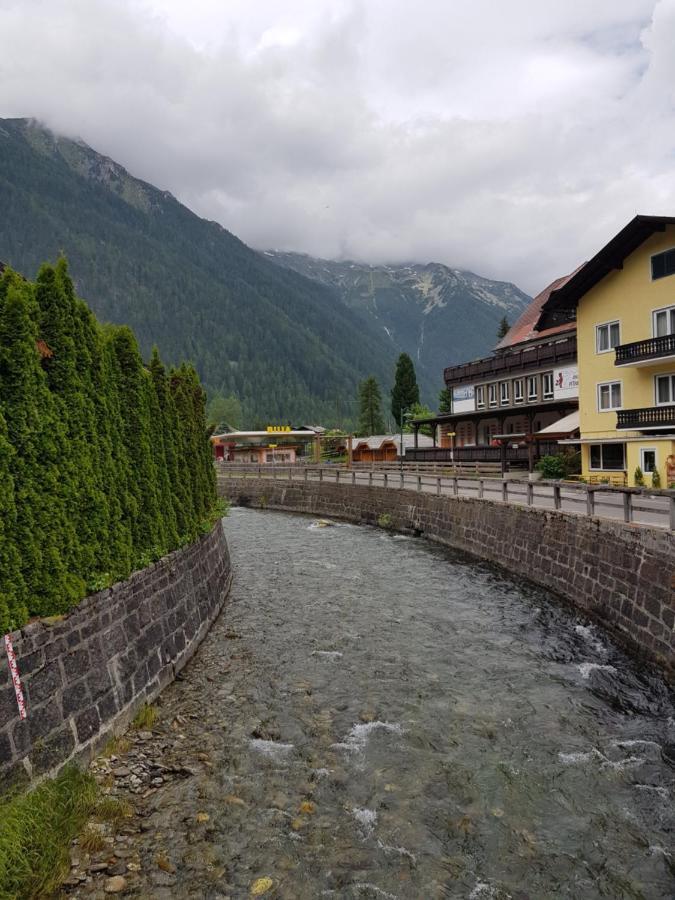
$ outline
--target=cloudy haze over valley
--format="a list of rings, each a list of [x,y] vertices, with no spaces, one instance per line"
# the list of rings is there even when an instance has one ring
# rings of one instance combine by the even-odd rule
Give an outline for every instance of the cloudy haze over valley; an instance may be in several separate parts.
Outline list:
[[[0,117],[35,116],[55,130],[82,139],[127,167],[133,174],[170,191],[200,215],[216,220],[252,245],[372,262],[437,261],[513,282],[531,293],[589,256],[636,212],[675,215],[675,0],[566,0],[452,3],[445,0],[157,0],[0,0]]]

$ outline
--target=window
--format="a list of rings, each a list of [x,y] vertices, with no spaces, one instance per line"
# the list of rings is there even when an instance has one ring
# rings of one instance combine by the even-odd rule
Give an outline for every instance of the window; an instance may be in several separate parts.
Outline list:
[[[596,353],[602,353],[610,351],[620,344],[620,331],[619,322],[616,321],[596,326]]]
[[[653,312],[653,336],[658,337],[675,334],[675,307],[669,307]]]
[[[657,405],[666,405],[675,404],[675,374],[655,376],[655,396]]]
[[[500,399],[501,405],[508,405],[510,401],[510,387],[509,382],[500,382]]]
[[[621,443],[608,443],[606,444],[594,444],[590,445],[590,470],[625,470],[625,445]]]
[[[621,382],[611,382],[598,385],[598,411],[609,411],[621,408]]]
[[[641,468],[644,473],[652,473],[656,468],[656,448],[641,448],[640,455]]]
[[[675,274],[675,248],[667,251],[651,256],[652,279],[654,280],[671,275]]]
[[[476,408],[485,408],[485,390],[484,386],[477,386],[476,389]]]
[[[542,375],[542,396],[544,400],[551,399],[553,398],[553,372],[549,372]]]
[[[492,407],[497,406],[497,384],[491,384],[488,386],[489,406]]]
[[[524,400],[523,383],[523,379],[517,379],[513,381],[514,395],[514,403],[522,403]]]
[[[538,396],[538,391],[537,376],[528,376],[527,381],[527,398],[529,402],[536,401]]]

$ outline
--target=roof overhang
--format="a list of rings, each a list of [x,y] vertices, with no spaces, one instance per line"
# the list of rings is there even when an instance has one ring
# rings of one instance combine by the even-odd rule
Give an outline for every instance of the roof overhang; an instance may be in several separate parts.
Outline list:
[[[539,327],[545,328],[551,323],[555,324],[561,313],[571,314],[576,308],[581,298],[603,278],[612,271],[622,269],[624,260],[651,236],[655,233],[665,231],[666,227],[675,224],[675,217],[637,215],[597,253],[587,262],[562,286],[552,292],[543,307]]]

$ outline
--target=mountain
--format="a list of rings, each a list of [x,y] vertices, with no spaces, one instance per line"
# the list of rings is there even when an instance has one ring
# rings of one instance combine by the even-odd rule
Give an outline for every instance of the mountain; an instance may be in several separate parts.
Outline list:
[[[435,404],[444,367],[488,353],[497,342],[497,329],[504,315],[512,325],[531,299],[511,283],[489,280],[471,272],[447,267],[439,263],[374,266],[350,261],[330,261],[296,253],[265,251],[267,258],[338,292],[347,307],[366,315],[381,334],[385,334],[395,352],[407,351],[415,362],[419,382],[427,395],[432,391],[431,404]]]
[[[132,326],[147,358],[154,343],[168,362],[191,358],[208,389],[236,394],[243,403],[246,422],[295,423],[308,420],[331,424],[354,416],[358,381],[373,373],[387,392],[393,375],[396,350],[383,331],[367,324],[362,313],[341,302],[332,288],[280,266],[250,248],[218,224],[199,218],[169,194],[131,176],[124,168],[83,143],[58,136],[28,119],[0,119],[0,259],[31,278],[42,262],[66,253],[78,293],[87,300],[100,319]]]

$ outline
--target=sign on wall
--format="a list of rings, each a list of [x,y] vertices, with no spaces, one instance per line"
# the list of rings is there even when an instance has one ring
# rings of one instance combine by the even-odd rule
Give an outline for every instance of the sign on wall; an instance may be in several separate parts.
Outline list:
[[[575,398],[579,396],[579,379],[577,366],[573,366],[554,370],[554,398],[558,399]]]
[[[469,412],[475,410],[475,390],[473,385],[467,385],[452,388],[452,404],[453,412]]]

